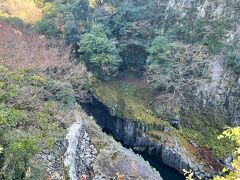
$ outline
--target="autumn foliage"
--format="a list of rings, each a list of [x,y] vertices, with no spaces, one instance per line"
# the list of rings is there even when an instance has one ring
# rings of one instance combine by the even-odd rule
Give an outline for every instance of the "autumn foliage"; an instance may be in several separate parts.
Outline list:
[[[45,70],[50,67],[60,67],[64,66],[69,62],[70,56],[70,48],[66,47],[60,42],[56,40],[50,40],[36,34],[32,32],[24,33],[9,26],[3,23],[0,23],[0,64],[9,66],[14,69],[19,68],[32,68],[38,70]]]
[[[34,23],[42,18],[42,11],[41,9],[37,7],[36,3],[34,1],[36,0],[0,0],[0,7],[1,5],[0,12],[0,16],[7,17],[7,18],[16,17],[23,20],[25,22],[30,23]]]

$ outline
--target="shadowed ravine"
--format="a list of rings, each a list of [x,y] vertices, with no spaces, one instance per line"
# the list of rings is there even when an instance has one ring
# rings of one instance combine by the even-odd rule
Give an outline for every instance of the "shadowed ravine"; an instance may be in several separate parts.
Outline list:
[[[101,103],[96,100],[98,99],[93,99],[93,103],[81,104],[82,106],[88,114],[89,115],[94,117],[95,118],[98,125],[103,128],[103,131],[111,135],[115,138],[115,140],[121,143],[124,147],[129,148],[134,148],[131,144],[132,140],[130,139],[126,141],[126,134],[116,135],[116,131],[115,133],[112,128],[115,127],[108,123],[105,123],[104,120],[109,119],[107,120],[111,119],[114,124],[114,118],[119,120],[119,118],[110,115],[110,114],[107,108]],[[156,169],[164,180],[182,180],[185,178],[179,172],[172,168],[164,164],[159,158],[154,155],[150,155],[147,151],[140,151],[134,150],[135,154],[139,154],[145,159],[143,160],[148,161],[150,165]]]

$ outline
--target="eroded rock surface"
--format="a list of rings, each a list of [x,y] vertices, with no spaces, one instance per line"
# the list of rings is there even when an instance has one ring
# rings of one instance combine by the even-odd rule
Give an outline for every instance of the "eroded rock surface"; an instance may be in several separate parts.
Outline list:
[[[76,122],[69,127],[69,131],[66,137],[66,148],[64,164],[68,169],[68,174],[71,180],[80,179],[78,178],[85,176],[89,179],[107,179],[116,178],[119,176],[123,176],[127,179],[145,179],[160,180],[162,179],[159,173],[150,166],[143,158],[136,154],[132,151],[122,147],[121,143],[118,143],[111,137],[102,132],[102,130],[96,125],[94,120],[87,116],[84,112],[76,111],[75,115],[76,117]]]
[[[118,175],[124,175],[124,179],[141,179],[160,180],[162,179],[157,171],[150,166],[141,156],[137,155],[131,150],[123,148],[121,144],[116,142],[113,138],[101,132],[101,129],[92,121],[89,125],[87,130],[91,139],[91,143],[98,149],[98,153],[95,161],[93,164],[93,172],[95,175],[95,179],[108,179],[116,177]]]

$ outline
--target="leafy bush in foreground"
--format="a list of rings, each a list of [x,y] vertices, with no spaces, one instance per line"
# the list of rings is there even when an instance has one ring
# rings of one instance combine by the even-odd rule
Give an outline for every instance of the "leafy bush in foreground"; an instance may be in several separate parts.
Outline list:
[[[0,179],[26,179],[27,173],[29,177],[38,177],[40,173],[45,171],[40,171],[41,167],[34,157],[34,155],[47,148],[51,148],[56,140],[63,138],[65,131],[61,124],[61,118],[59,119],[61,113],[65,108],[69,108],[69,105],[76,103],[73,95],[73,91],[69,91],[68,87],[63,84],[55,83],[54,86],[49,86],[50,81],[46,79],[43,75],[34,73],[30,70],[23,70],[21,69],[12,71],[0,65],[0,139],[1,145],[0,149],[1,153],[0,164]],[[38,174],[34,174],[35,171]]]

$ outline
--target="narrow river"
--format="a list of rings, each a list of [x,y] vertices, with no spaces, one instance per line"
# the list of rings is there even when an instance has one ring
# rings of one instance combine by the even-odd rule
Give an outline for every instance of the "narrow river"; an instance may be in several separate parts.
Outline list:
[[[166,165],[155,157],[156,156],[151,156],[147,154],[147,152],[136,151],[134,150],[135,153],[141,155],[144,159],[144,160],[149,162],[149,164],[157,170],[160,174],[163,179],[164,180],[183,180],[185,179],[184,176],[174,169]],[[120,140],[115,138],[113,133],[107,128],[109,127],[104,127],[103,122],[102,124],[100,119],[99,121],[99,117],[110,118],[114,118],[114,117],[110,115],[106,108],[99,106],[99,103],[90,103],[86,104],[81,104],[82,106],[88,114],[89,115],[94,117],[95,118],[98,125],[103,128],[103,131],[110,135],[112,135],[115,139],[115,140],[119,142],[126,148],[134,148],[130,146],[129,146],[125,144]]]
[[[131,149],[137,154],[141,155],[144,159],[144,160],[149,162],[149,164],[157,170],[160,174],[163,180],[185,180],[184,176],[174,169],[166,165],[162,162],[161,161],[156,159],[156,157],[148,155],[148,153],[146,152],[137,151],[133,149],[129,146],[124,144],[123,142],[116,139],[115,139],[116,141],[121,143],[123,147],[130,149]],[[107,128],[102,127],[104,132],[110,135],[112,135]]]
[[[172,168],[168,166],[167,166],[161,162],[157,160],[156,159],[154,156],[151,156],[144,152],[136,152],[135,150],[135,153],[139,154],[143,157],[145,161],[148,161],[150,165],[156,169],[160,174],[163,179],[164,180],[183,180],[185,179],[183,175],[182,175]]]

